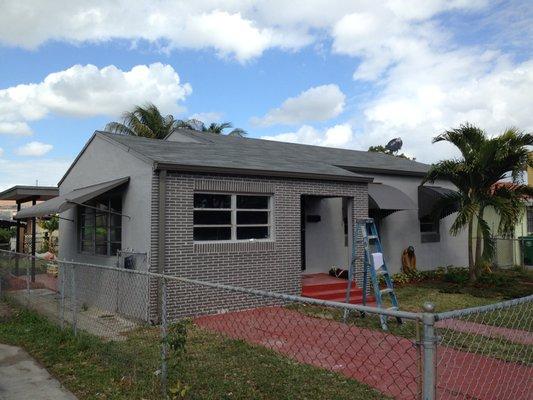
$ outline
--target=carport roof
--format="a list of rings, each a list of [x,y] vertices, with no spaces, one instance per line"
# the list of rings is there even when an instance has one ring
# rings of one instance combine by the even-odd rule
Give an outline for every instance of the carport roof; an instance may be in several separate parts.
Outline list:
[[[59,190],[57,187],[37,186],[29,186],[17,185],[5,190],[0,193],[0,200],[9,200],[21,202],[35,200],[39,201],[43,201],[51,199],[59,195]]]

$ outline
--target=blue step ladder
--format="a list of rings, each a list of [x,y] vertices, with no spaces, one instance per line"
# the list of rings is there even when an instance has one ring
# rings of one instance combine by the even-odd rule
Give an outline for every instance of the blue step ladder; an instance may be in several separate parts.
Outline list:
[[[358,248],[363,248],[363,289],[362,304],[366,306],[368,294],[368,280],[370,276],[377,308],[383,308],[383,295],[389,295],[392,306],[387,309],[392,310],[398,310],[398,301],[388,269],[383,254],[383,250],[374,220],[372,218],[356,219],[356,221],[353,238],[352,252],[352,256],[349,269],[349,276],[346,297],[346,303],[349,303],[352,284],[354,280]],[[383,330],[387,330],[387,316],[380,314],[381,325]],[[383,289],[380,288],[379,279],[382,276],[387,286]],[[400,317],[395,318],[399,324],[403,323]],[[360,314],[364,318],[364,311]],[[345,320],[348,314],[345,311]]]

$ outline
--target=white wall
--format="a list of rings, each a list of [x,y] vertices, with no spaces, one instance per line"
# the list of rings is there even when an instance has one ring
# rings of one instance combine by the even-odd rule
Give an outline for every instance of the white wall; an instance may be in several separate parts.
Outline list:
[[[131,249],[136,252],[148,252],[150,248],[151,189],[152,169],[150,163],[140,159],[102,138],[97,136],[88,146],[59,187],[60,196],[75,189],[128,176],[130,180],[124,193],[123,202],[123,213],[131,218],[122,217],[122,250]],[[78,253],[78,247],[77,216],[76,207],[60,215],[61,217],[71,219],[77,222],[60,220],[59,257],[63,259],[99,264],[114,265],[117,260],[116,256],[111,257],[96,255],[92,256]]]
[[[401,272],[401,255],[403,250],[410,245],[414,246],[417,259],[417,269],[422,270],[428,270],[447,265],[464,266],[468,264],[467,241],[467,234],[466,230],[455,237],[450,235],[449,230],[455,218],[455,213],[440,220],[440,241],[431,243],[421,243],[418,210],[405,210],[393,213],[381,220],[380,231],[380,237],[384,250],[384,254],[391,273]],[[374,182],[390,185],[400,190],[410,197],[418,207],[418,187],[421,182],[421,177],[412,177],[388,175],[373,175],[365,174],[374,177]],[[432,185],[454,189],[453,185],[448,182],[437,182]]]
[[[349,246],[345,247],[342,206],[342,198],[314,198],[310,197],[306,199],[306,215],[319,215],[322,221],[314,223],[306,222],[306,269],[303,273],[309,273],[328,272],[330,268],[334,266],[347,269],[349,261]]]

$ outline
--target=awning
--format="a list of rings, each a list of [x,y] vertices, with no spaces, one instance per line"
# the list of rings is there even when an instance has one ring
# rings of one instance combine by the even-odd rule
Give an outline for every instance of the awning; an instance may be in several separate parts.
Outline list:
[[[394,212],[402,210],[414,210],[417,208],[415,203],[402,191],[394,187],[385,184],[375,183],[368,184],[369,206],[369,210],[377,210],[382,217],[386,216]]]
[[[436,210],[435,208],[439,206],[439,202],[446,197],[456,194],[456,191],[438,186],[427,186],[419,186],[418,190],[419,206],[419,216],[420,218],[432,215]],[[457,212],[459,208],[459,204],[452,205],[449,205],[441,209],[440,214],[440,218],[443,218],[453,213]]]
[[[42,217],[61,213],[78,205],[86,202],[125,183],[129,181],[129,177],[126,177],[77,189],[76,189],[66,194],[62,195],[28,208],[24,208],[15,215],[14,219],[23,219],[35,217]]]

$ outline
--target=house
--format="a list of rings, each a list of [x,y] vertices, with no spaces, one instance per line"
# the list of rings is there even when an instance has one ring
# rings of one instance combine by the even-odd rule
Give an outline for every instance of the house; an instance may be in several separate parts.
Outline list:
[[[145,253],[153,271],[290,294],[300,294],[302,274],[326,272],[333,266],[347,268],[351,254],[352,232],[355,219],[370,215],[377,219],[386,257],[393,272],[400,272],[402,249],[414,245],[420,268],[428,269],[450,264],[463,265],[467,263],[466,236],[450,237],[448,232],[453,216],[445,213],[435,219],[431,211],[435,202],[453,187],[447,182],[421,187],[420,183],[428,168],[425,164],[383,154],[218,135],[181,129],[162,141],[96,131],[59,183],[60,196],[19,213],[18,218],[61,213],[59,258],[88,263],[116,265],[118,251]],[[200,303],[203,312],[214,312],[244,305],[244,300],[206,290],[191,290],[177,284],[169,289],[170,306],[174,317],[198,313]],[[136,292],[127,300],[134,303],[140,319],[156,318],[158,291],[156,282],[149,282],[149,289]],[[87,275],[83,278],[88,292],[102,291],[109,295],[110,278]],[[355,275],[361,281],[362,273],[360,265]]]
[[[500,267],[507,267],[528,265],[532,265],[533,261],[530,251],[525,252],[525,246],[529,246],[530,242],[524,242],[522,238],[533,235],[533,198],[528,198],[525,202],[525,207],[520,219],[509,234],[502,235],[499,231],[500,217],[492,207],[487,207],[484,212],[484,218],[487,222],[495,245],[495,251],[493,264]],[[495,188],[501,186],[513,186],[513,182],[501,181],[492,186]],[[531,186],[529,167],[527,176],[528,180],[527,184]]]

